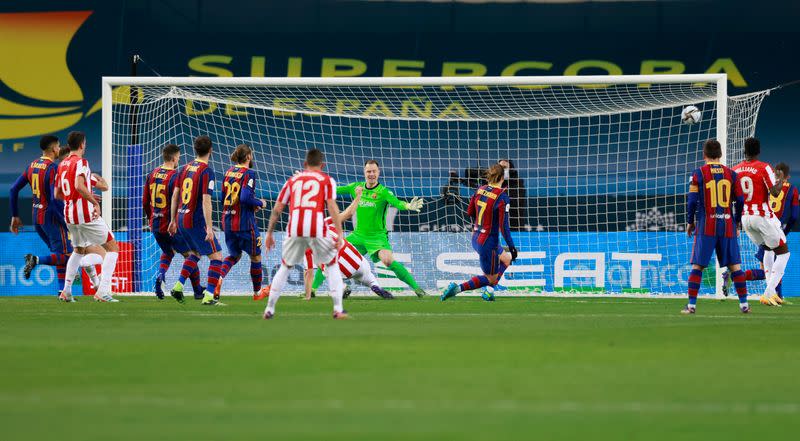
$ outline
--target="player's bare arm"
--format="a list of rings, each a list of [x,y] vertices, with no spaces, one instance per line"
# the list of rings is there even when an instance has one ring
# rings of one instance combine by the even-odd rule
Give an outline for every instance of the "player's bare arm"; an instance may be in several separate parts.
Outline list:
[[[87,186],[85,177],[82,175],[78,175],[76,182],[76,190],[86,201],[90,202],[93,206],[95,211],[94,216],[100,217],[101,209],[99,203],[96,199],[93,193],[89,191]]]
[[[338,206],[335,201],[335,199],[327,199],[326,202],[329,213],[334,222],[335,227],[338,232],[342,232],[342,219],[339,212]],[[337,249],[341,248],[343,245],[343,234],[338,234],[336,245]]]
[[[268,251],[274,248],[275,244],[273,233],[277,222],[286,205],[278,201],[276,202],[270,215],[267,231],[265,239],[265,246]]]
[[[170,209],[171,213],[171,220],[168,226],[168,232],[172,235],[176,234],[177,230],[177,222],[176,224],[178,206],[179,196],[179,189],[175,188],[173,192],[171,205]]]
[[[214,236],[213,225],[213,220],[212,216],[213,212],[212,204],[211,195],[204,193],[202,201],[203,213],[206,225],[206,235],[205,240],[209,241],[213,240]]]
[[[107,182],[103,177],[96,173],[92,173],[92,177],[96,180],[94,187],[98,189],[99,191],[104,192],[106,191],[110,188]]]
[[[343,222],[351,218],[355,213],[357,209],[363,193],[363,187],[356,187],[354,190],[354,198],[350,205],[342,212],[340,214],[341,221]]]

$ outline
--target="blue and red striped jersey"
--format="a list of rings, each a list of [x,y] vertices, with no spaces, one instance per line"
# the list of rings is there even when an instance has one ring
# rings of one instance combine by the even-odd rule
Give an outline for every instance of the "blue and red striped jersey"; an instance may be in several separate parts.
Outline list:
[[[510,233],[510,229],[508,215],[510,207],[510,199],[505,188],[501,188],[485,185],[478,188],[476,192],[471,198],[467,213],[474,221],[473,229],[475,238],[480,245],[484,244],[490,237],[497,241],[499,233],[502,233],[507,244],[510,248],[514,246]]]
[[[223,191],[224,195],[222,221],[224,230],[233,232],[254,230],[256,226],[255,213],[256,207],[263,208],[262,202],[255,197],[256,172],[246,167],[232,166],[225,174],[223,184]]]
[[[167,233],[171,214],[171,201],[178,175],[176,170],[168,167],[160,166],[155,169],[148,175],[143,192],[142,203],[152,232]]]
[[[778,196],[770,196],[770,205],[772,210],[781,223],[790,229],[797,220],[800,208],[800,192],[797,187],[788,182],[784,182],[781,192]]]
[[[712,163],[704,165],[693,172],[690,182],[688,199],[687,222],[694,223],[696,218],[696,233],[708,236],[722,236],[731,238],[736,236],[736,224],[742,213],[743,200],[743,194],[735,171],[719,163]],[[734,212],[734,205],[738,208]]]
[[[51,202],[54,195],[54,189],[57,169],[57,165],[49,158],[43,156],[34,161],[29,165],[24,174],[25,179],[31,187],[32,193],[32,217],[35,223],[41,225],[47,223],[45,214],[50,210],[52,212],[60,207],[51,207]]]
[[[214,190],[215,182],[214,172],[209,167],[205,161],[196,159],[182,168],[176,184],[179,191],[179,206],[177,212],[177,222],[179,227],[186,228],[205,228],[206,225],[202,207],[202,200],[204,195],[212,195]]]

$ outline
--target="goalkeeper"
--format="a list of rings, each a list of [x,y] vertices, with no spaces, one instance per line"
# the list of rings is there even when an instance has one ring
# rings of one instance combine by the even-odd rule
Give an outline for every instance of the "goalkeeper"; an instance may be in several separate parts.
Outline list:
[[[399,200],[390,190],[378,182],[380,170],[377,160],[367,160],[364,167],[365,182],[357,182],[344,186],[337,187],[337,193],[354,196],[356,187],[363,187],[363,193],[356,212],[356,224],[354,232],[346,238],[359,252],[368,257],[374,262],[381,261],[384,265],[395,273],[398,278],[412,288],[417,296],[421,298],[426,295],[426,291],[419,287],[414,278],[406,268],[400,262],[394,261],[391,245],[388,240],[388,233],[386,225],[386,214],[389,203],[399,210],[408,210],[419,212],[424,202],[418,196],[407,202]]]

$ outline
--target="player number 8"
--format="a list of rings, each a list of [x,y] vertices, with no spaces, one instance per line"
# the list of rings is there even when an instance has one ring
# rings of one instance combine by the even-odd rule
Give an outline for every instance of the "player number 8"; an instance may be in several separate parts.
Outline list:
[[[188,178],[183,181],[182,188],[182,192],[181,196],[183,204],[188,204],[191,199],[191,194],[193,186],[193,181]]]

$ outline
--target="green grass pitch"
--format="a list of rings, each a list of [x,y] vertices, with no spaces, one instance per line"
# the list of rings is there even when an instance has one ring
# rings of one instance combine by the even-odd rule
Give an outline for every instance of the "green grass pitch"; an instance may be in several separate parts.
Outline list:
[[[29,440],[410,440],[788,440],[800,434],[800,305],[771,308],[755,305],[750,316],[740,315],[735,301],[700,300],[697,316],[680,316],[681,300],[515,298],[488,304],[476,298],[459,298],[442,303],[435,298],[388,301],[356,298],[345,303],[353,319],[339,322],[330,318],[330,300],[324,297],[308,302],[288,297],[281,300],[275,321],[261,320],[263,305],[244,298],[228,299],[228,308],[206,308],[192,301],[182,306],[169,299],[127,298],[118,304],[98,304],[83,298],[76,304],[61,304],[53,298],[0,298],[0,439]]]

